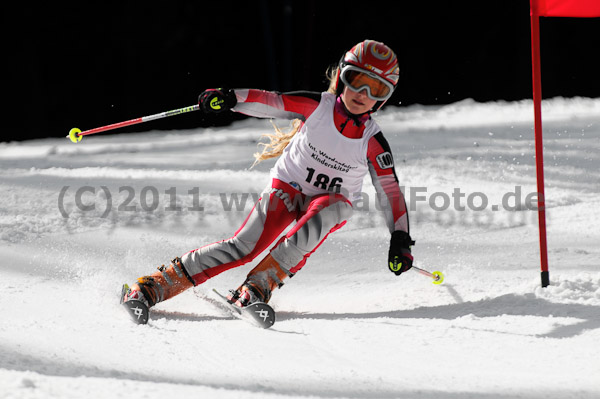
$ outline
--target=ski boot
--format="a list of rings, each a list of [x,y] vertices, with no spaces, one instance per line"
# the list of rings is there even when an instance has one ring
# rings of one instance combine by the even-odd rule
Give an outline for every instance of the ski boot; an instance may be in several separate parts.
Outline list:
[[[160,302],[167,300],[190,288],[194,285],[193,279],[187,274],[180,258],[175,258],[167,268],[164,264],[158,268],[158,271],[149,276],[145,276],[138,278],[137,282],[130,287],[126,284],[124,284],[121,295],[121,302],[127,309],[136,323],[141,324],[146,324],[148,320],[148,309]]]
[[[227,298],[230,303],[240,307],[246,307],[254,303],[259,302],[268,303],[275,288],[280,287],[284,285],[283,280],[288,277],[292,277],[294,275],[283,267],[269,254],[252,270],[251,270],[243,284],[236,290],[231,290]]]

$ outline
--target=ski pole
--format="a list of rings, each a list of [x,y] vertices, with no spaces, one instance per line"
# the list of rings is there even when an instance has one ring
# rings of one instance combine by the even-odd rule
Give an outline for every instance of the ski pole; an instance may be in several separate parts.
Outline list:
[[[71,129],[67,137],[74,143],[81,141],[84,136],[102,132],[128,126],[168,117],[185,113],[196,111],[200,108],[199,104],[195,104],[195,105],[177,109],[164,112],[148,116],[141,117],[96,128],[84,131],[77,128]]]
[[[444,275],[440,272],[438,271],[430,272],[413,265],[412,268],[413,269],[419,273],[429,277],[433,279],[433,284],[441,284],[444,280]]]

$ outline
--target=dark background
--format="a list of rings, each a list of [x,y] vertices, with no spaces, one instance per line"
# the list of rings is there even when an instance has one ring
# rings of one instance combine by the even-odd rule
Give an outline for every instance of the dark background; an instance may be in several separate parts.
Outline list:
[[[80,3],[68,6],[50,2],[29,2],[4,8],[2,14],[4,122],[0,131],[0,142],[45,137],[63,137],[75,126],[83,130],[195,104],[202,89],[213,87],[256,88],[281,91],[302,90],[322,91],[327,87],[325,71],[356,43],[368,38],[384,42],[396,52],[400,60],[401,77],[398,89],[387,104],[404,106],[415,104],[446,104],[469,98],[482,101],[531,99],[532,95],[529,0],[488,1],[394,1],[384,2],[312,1],[173,1],[158,2]],[[543,97],[599,97],[600,18],[541,18]],[[192,128],[229,123],[241,115],[206,115],[196,112],[139,125],[114,132]]]

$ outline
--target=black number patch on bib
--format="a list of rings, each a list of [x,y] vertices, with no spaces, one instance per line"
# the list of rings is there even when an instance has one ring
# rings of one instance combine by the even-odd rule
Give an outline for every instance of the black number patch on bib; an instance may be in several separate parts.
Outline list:
[[[328,175],[320,173],[315,176],[315,169],[311,168],[307,168],[308,172],[309,172],[305,182],[312,183],[315,187],[330,191],[340,193],[341,189],[341,183],[344,181],[339,177],[334,177],[332,180]]]

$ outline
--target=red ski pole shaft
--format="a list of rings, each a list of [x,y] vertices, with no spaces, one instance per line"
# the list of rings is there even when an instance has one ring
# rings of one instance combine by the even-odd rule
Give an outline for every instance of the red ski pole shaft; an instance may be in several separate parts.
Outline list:
[[[81,140],[83,136],[89,135],[115,129],[133,125],[150,121],[181,114],[196,111],[200,109],[200,105],[196,104],[195,105],[177,109],[164,112],[152,115],[141,117],[96,128],[84,131],[77,128],[72,128],[67,137],[73,142],[76,143]]]
[[[432,272],[425,270],[413,265],[412,269],[423,275],[427,276],[433,279],[433,283],[436,284],[440,284],[444,281],[444,277],[442,273],[438,271]]]

